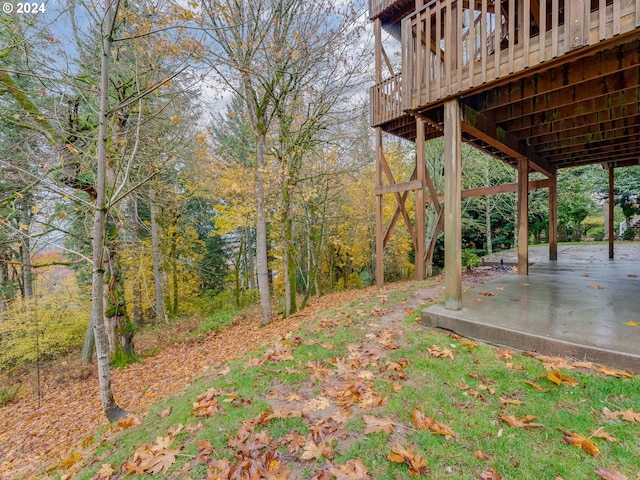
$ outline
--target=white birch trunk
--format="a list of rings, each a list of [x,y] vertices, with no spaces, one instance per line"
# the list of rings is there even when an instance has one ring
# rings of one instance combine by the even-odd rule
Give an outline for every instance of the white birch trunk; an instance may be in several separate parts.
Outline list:
[[[100,397],[103,410],[109,421],[115,421],[127,414],[116,403],[112,392],[108,348],[105,329],[103,296],[104,292],[104,274],[103,261],[105,237],[106,215],[106,199],[105,190],[108,123],[109,70],[112,39],[112,32],[117,4],[109,1],[105,8],[105,20],[103,24],[103,48],[101,60],[100,108],[97,163],[96,193],[97,195],[94,214],[92,246],[93,260],[91,321],[93,325],[98,367]]]

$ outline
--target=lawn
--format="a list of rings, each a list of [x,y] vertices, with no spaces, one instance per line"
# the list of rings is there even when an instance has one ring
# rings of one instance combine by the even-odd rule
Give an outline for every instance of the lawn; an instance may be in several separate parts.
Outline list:
[[[69,478],[148,478],[153,474],[160,478],[375,479],[443,478],[462,479],[640,479],[640,380],[627,372],[588,363],[539,356],[480,343],[420,326],[417,294],[428,282],[413,282],[392,287],[380,294],[367,293],[304,319],[298,329],[227,364],[196,381],[181,394],[164,399],[145,412],[137,412],[88,440],[48,475]]]

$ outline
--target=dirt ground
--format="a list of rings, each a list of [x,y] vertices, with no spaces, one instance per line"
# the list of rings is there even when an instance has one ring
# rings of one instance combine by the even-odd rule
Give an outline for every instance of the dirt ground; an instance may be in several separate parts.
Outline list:
[[[107,429],[109,425],[102,413],[99,399],[97,370],[95,365],[83,366],[73,360],[67,359],[41,368],[39,399],[37,393],[35,372],[29,372],[11,380],[20,382],[21,388],[18,401],[1,407],[2,427],[0,431],[0,478],[7,479],[34,477],[59,464],[84,440],[94,436],[98,428]],[[168,343],[169,331],[160,337],[144,337],[138,341],[138,351],[159,350],[157,354],[144,359],[144,363],[131,365],[124,369],[112,371],[112,383],[116,401],[127,411],[140,413],[167,395],[178,393],[199,377],[231,360],[296,330],[299,324],[316,313],[356,298],[369,298],[404,287],[405,283],[395,283],[380,291],[374,288],[335,293],[313,300],[305,310],[285,320],[278,320],[260,329],[257,316],[248,317],[237,321],[230,327],[218,333],[191,337],[176,343]],[[402,320],[408,310],[415,310],[427,303],[436,301],[444,291],[443,278],[437,277],[424,282],[424,289],[417,283],[412,297],[401,305],[386,310],[376,323],[382,328]],[[488,269],[464,273],[463,288],[472,288],[504,273]]]

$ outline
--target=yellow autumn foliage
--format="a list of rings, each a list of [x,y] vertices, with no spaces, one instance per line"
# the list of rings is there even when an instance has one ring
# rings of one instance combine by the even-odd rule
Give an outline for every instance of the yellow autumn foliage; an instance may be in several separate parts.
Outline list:
[[[34,288],[34,298],[28,299],[19,298],[9,303],[3,315],[4,321],[0,321],[0,372],[5,372],[23,364],[33,363],[39,360],[51,360],[81,345],[84,337],[90,315],[90,304],[88,295],[83,295],[76,282],[74,273],[67,268],[57,266],[37,270]]]

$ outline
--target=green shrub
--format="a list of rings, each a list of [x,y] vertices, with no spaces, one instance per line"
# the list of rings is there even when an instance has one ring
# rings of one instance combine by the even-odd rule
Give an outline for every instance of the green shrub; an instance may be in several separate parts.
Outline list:
[[[626,240],[630,241],[635,239],[635,230],[632,228],[627,228],[624,232],[622,236],[622,240]]]
[[[587,231],[587,236],[591,237],[596,241],[603,241],[604,237],[605,229],[602,227],[597,227],[591,229]]]
[[[16,400],[17,395],[19,388],[17,385],[12,387],[0,387],[0,406],[3,406]]]
[[[68,303],[70,298],[58,295],[45,302],[41,300],[37,302],[33,299],[24,300],[19,299],[11,303],[5,312],[6,318],[4,322],[0,323],[0,371],[7,371],[19,365],[54,359],[82,345],[90,313],[89,305]]]
[[[479,257],[473,251],[465,248],[462,252],[462,266],[467,267],[468,269],[479,266],[481,262]]]

